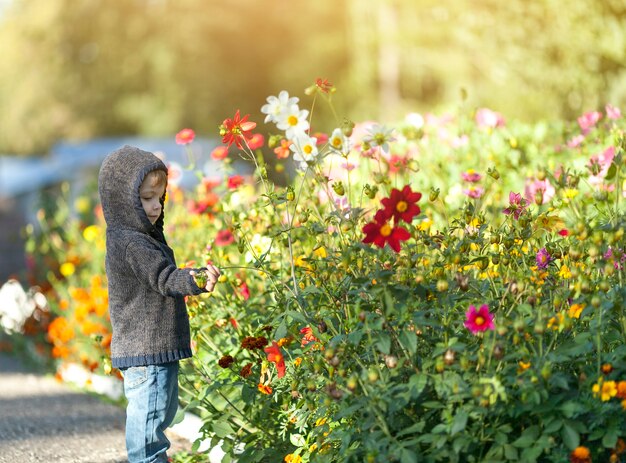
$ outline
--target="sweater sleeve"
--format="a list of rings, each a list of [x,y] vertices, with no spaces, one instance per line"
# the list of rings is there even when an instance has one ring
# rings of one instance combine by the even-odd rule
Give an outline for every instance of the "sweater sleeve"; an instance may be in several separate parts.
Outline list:
[[[199,271],[201,269],[192,269],[188,268],[180,269],[157,248],[135,240],[131,240],[126,247],[126,259],[134,274],[138,280],[143,282],[159,293],[165,296],[180,296],[197,295],[206,292],[206,289],[197,286],[193,277],[189,272],[193,270]]]

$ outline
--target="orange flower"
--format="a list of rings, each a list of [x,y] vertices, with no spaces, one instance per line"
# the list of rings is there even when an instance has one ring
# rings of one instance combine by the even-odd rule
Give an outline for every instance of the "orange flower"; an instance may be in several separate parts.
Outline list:
[[[310,343],[318,341],[318,339],[313,335],[312,330],[311,328],[307,326],[301,329],[300,332],[302,335],[301,346],[305,346]]]
[[[290,140],[282,139],[280,142],[280,146],[275,148],[274,151],[278,159],[284,159],[289,157],[290,153],[290,147],[292,143]]]
[[[617,390],[616,397],[622,399],[626,399],[626,381],[623,380],[618,382],[617,386]]]
[[[583,446],[579,446],[572,451],[570,455],[570,463],[591,463],[591,458],[589,449]]]
[[[262,394],[268,395],[272,394],[272,388],[268,385],[267,385],[260,383],[259,382],[258,387],[259,392],[264,393]]]
[[[276,365],[278,372],[278,378],[284,377],[286,368],[285,365],[284,357],[281,351],[279,346],[276,341],[272,341],[272,346],[264,349],[268,357],[268,361],[276,363]]]
[[[64,344],[68,342],[74,338],[74,330],[70,325],[67,319],[63,317],[56,317],[50,324],[48,328],[48,336],[54,345],[60,344]]]

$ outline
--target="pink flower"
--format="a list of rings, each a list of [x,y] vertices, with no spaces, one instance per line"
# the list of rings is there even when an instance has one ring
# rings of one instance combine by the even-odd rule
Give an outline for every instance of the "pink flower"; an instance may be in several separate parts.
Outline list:
[[[252,135],[248,141],[248,146],[251,150],[255,150],[263,147],[265,140],[263,135],[259,133],[257,133]]]
[[[234,242],[234,237],[230,230],[226,229],[223,229],[218,231],[215,238],[215,243],[214,243],[216,246],[221,247],[226,246]]]
[[[585,134],[592,128],[593,128],[602,117],[601,113],[597,111],[591,111],[584,114],[577,119],[579,125],[581,129],[583,134]]]
[[[477,333],[495,329],[494,319],[494,315],[489,312],[489,308],[487,304],[482,304],[478,310],[474,305],[470,305],[466,313],[466,319],[463,325],[473,334],[477,334]]]
[[[473,199],[477,199],[481,198],[484,193],[484,189],[481,187],[472,185],[467,189],[463,190],[463,193],[469,197]]]
[[[540,269],[545,269],[551,261],[552,259],[546,248],[542,248],[537,252],[536,257],[537,268]]]
[[[482,176],[481,174],[477,172],[472,169],[467,170],[469,171],[462,172],[461,176],[463,180],[468,182],[475,183],[481,180]]]
[[[510,192],[509,197],[509,206],[502,211],[506,216],[511,214],[514,216],[515,220],[519,220],[520,215],[525,212],[528,204],[528,202],[524,197],[523,199],[520,193]]]
[[[183,175],[183,170],[180,164],[175,162],[168,162],[168,184],[173,186],[177,186],[179,185]]]
[[[615,155],[615,146],[610,146],[600,154],[591,156],[588,166],[592,174],[589,179],[589,183],[596,185],[602,183],[607,174],[611,164]]]
[[[574,137],[567,142],[567,146],[570,148],[574,148],[580,146],[585,139],[585,135],[579,134]]]
[[[186,145],[194,141],[195,136],[195,132],[191,129],[187,128],[184,129],[183,129],[177,133],[175,139],[177,144],[182,145]]]
[[[475,118],[477,125],[481,128],[493,128],[500,127],[504,126],[505,122],[502,115],[490,109],[486,108],[481,108],[477,110]]]
[[[615,107],[608,103],[605,107],[607,118],[615,120],[621,118],[621,112],[619,108]]]
[[[525,197],[530,201],[534,201],[538,205],[546,204],[555,196],[555,190],[548,180],[527,179],[525,190]]]

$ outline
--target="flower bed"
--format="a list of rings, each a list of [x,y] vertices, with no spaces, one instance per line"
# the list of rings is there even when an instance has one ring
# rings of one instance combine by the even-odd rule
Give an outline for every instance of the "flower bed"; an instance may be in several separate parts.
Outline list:
[[[196,265],[211,261],[224,272],[215,294],[189,299],[195,357],[184,363],[181,384],[184,403],[202,418],[204,436],[240,462],[421,461],[490,462],[503,461],[625,461],[626,415],[626,357],[624,200],[625,158],[624,120],[616,107],[585,114],[575,123],[511,123],[489,109],[440,115],[411,115],[393,127],[345,121],[318,133],[310,114],[317,103],[334,98],[333,85],[320,79],[305,92],[312,99],[308,111],[284,91],[260,109],[271,134],[265,144],[250,116],[227,118],[221,128],[224,145],[211,155],[225,164],[220,178],[206,178],[191,195],[170,186],[165,231],[181,262]],[[65,321],[53,321],[49,331],[56,355],[106,370],[107,327],[102,288],[102,222],[63,227],[59,273],[57,309]],[[229,158],[239,154],[257,167],[251,179],[229,171]],[[292,182],[278,187],[272,180],[290,158],[297,169]],[[178,134],[182,145],[193,143],[193,131]],[[186,455],[180,461],[202,461],[202,456]]]

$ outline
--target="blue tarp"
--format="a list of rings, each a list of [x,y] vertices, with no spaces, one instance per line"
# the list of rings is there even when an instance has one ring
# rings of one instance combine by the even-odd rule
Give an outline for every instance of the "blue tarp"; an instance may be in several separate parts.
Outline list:
[[[126,144],[135,146],[148,151],[162,154],[165,162],[176,162],[184,168],[189,166],[189,148],[194,159],[196,169],[200,169],[208,177],[223,175],[221,162],[212,160],[209,153],[220,143],[216,140],[197,138],[187,147],[176,144],[172,138],[118,137],[96,139],[84,142],[64,142],[56,144],[47,156],[28,157],[0,156],[0,198],[14,197],[66,181],[72,181],[89,169],[96,171],[107,154]],[[184,188],[189,188],[198,183],[198,177],[193,170],[184,170],[180,185]],[[233,166],[238,173],[248,173],[252,170],[242,160]]]

